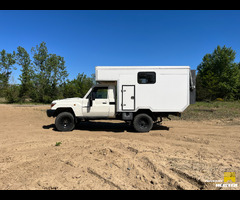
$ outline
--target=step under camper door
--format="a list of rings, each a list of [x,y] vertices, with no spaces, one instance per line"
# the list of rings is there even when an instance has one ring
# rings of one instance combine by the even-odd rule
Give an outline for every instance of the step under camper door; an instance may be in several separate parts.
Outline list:
[[[122,110],[125,111],[131,111],[135,110],[135,85],[122,85]]]

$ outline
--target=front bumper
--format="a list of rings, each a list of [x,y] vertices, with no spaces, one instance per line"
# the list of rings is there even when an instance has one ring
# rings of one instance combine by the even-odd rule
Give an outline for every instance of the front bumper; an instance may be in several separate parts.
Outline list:
[[[55,110],[48,109],[46,112],[48,117],[54,117]]]

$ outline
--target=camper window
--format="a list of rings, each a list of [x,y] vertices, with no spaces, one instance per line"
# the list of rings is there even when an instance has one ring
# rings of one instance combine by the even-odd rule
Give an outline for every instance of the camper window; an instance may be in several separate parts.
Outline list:
[[[154,84],[156,81],[156,73],[154,72],[139,72],[138,75],[138,83],[141,84]]]

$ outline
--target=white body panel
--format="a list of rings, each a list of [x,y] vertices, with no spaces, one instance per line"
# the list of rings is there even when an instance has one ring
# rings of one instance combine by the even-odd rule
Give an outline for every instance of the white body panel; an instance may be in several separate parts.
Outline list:
[[[190,91],[189,87],[190,71],[190,66],[139,66],[112,67],[104,67],[96,67],[96,71],[95,75],[96,77],[96,81],[102,82],[111,81],[117,81],[117,112],[136,111],[139,109],[149,109],[153,112],[182,112],[188,107],[189,103],[189,95]],[[138,72],[154,72],[156,75],[156,79],[155,83],[151,84],[138,84]],[[134,90],[134,100],[131,98]]]
[[[108,117],[109,113],[109,100],[107,99],[95,99],[91,107],[88,104],[89,100],[87,99],[83,99],[83,111],[82,113],[84,117]]]
[[[50,109],[55,110],[59,108],[72,108],[76,116],[82,116],[82,103],[83,99],[81,98],[76,97],[74,98],[70,98],[58,100],[54,100],[52,103],[52,104],[56,104]]]

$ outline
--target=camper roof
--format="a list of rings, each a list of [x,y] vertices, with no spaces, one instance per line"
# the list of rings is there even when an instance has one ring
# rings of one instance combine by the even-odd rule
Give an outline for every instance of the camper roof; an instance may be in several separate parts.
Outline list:
[[[98,81],[116,81],[118,80],[120,75],[131,75],[136,74],[136,71],[142,72],[147,71],[155,71],[160,69],[167,70],[169,69],[174,70],[184,70],[188,69],[189,71],[190,67],[188,66],[96,66],[95,69],[95,80]]]
[[[152,69],[181,69],[179,68],[184,69],[190,69],[190,66],[96,66],[95,69],[112,69],[116,70],[117,69],[129,69],[127,70],[134,69],[149,69],[147,70]]]

